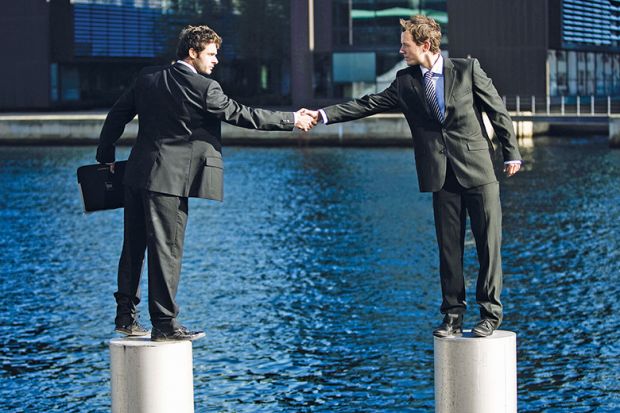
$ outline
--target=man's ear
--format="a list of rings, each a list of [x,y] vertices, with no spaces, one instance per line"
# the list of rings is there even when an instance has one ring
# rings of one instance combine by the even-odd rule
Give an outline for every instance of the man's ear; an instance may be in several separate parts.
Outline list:
[[[196,49],[190,48],[189,51],[189,57],[193,58],[191,59],[196,59],[198,57],[198,53],[194,50]]]

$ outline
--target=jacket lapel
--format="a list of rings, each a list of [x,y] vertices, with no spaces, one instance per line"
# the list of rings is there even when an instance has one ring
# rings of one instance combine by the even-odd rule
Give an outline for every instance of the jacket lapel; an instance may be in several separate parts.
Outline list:
[[[443,75],[444,77],[444,91],[445,113],[445,118],[446,120],[449,116],[453,107],[452,102],[452,93],[454,85],[455,73],[454,65],[449,58],[445,58],[444,61]]]
[[[418,97],[422,104],[425,109],[427,116],[433,118],[425,96],[424,87],[421,71],[419,65],[415,65],[410,68],[411,80],[412,85]]]

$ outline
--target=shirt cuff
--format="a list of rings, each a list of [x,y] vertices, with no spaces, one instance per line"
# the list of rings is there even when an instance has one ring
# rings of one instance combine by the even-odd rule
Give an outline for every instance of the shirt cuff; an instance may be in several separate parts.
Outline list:
[[[522,164],[522,160],[513,160],[511,161],[505,161],[504,163],[505,165],[510,164],[520,164],[518,165]]]
[[[323,109],[319,109],[319,113],[320,113],[324,124],[326,124],[328,123],[328,119],[326,115],[326,114]]]
[[[294,124],[296,125],[298,120],[298,116],[297,112],[293,112],[294,120]]]

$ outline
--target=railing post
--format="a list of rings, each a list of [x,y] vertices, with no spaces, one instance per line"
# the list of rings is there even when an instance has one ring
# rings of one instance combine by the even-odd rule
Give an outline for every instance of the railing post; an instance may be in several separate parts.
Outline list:
[[[594,115],[595,113],[595,99],[594,95],[591,95],[591,115]]]
[[[502,98],[504,105],[504,107],[508,108],[507,107],[507,99],[505,95],[503,95]]]
[[[532,95],[531,100],[531,106],[532,114],[535,114],[536,110],[534,109],[536,108],[535,95]]]
[[[561,115],[565,115],[565,102],[564,95],[562,95],[561,98]]]
[[[577,105],[576,112],[577,116],[580,116],[580,96],[577,96],[576,99],[576,107]]]
[[[518,116],[520,112],[520,97],[518,94],[516,97],[516,112]]]
[[[607,97],[607,113],[609,117],[611,114],[611,99],[609,95]]]
[[[547,115],[550,115],[550,97],[548,94],[546,97],[546,107]]]

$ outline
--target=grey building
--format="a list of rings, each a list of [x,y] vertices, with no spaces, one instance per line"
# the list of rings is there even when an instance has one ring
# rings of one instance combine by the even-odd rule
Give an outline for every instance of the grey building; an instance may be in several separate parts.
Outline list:
[[[451,57],[475,56],[490,74],[500,93],[505,95],[566,96],[616,96],[620,94],[620,0],[459,0],[448,2],[449,28],[451,38],[449,51]]]
[[[0,68],[0,111],[108,108],[143,66],[173,61],[177,32],[186,24],[208,24],[224,37],[220,63],[214,75],[229,95],[246,104],[286,107],[318,106],[380,90],[387,86],[403,63],[398,53],[400,38],[399,19],[415,14],[431,15],[441,24],[444,37],[442,47],[451,57],[473,56],[479,59],[502,95],[571,96],[620,96],[620,0],[205,0],[0,0],[1,50],[6,61]]]

